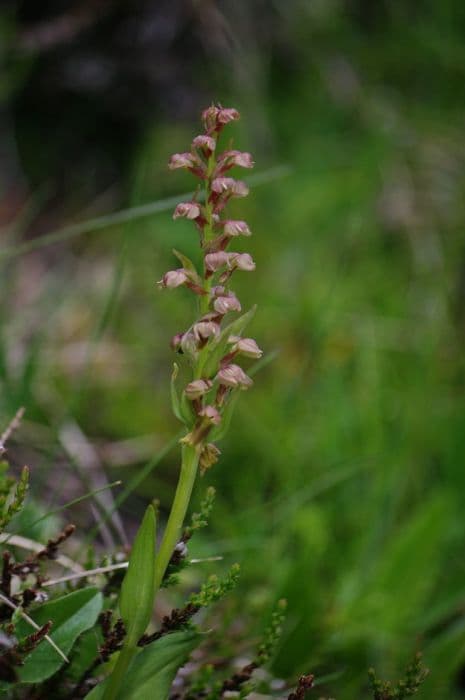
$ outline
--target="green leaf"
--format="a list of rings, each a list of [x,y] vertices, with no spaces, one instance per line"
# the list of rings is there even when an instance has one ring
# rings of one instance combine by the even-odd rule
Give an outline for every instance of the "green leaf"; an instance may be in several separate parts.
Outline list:
[[[174,415],[185,425],[190,426],[194,423],[195,415],[192,409],[192,405],[183,392],[180,400],[176,385],[176,381],[180,367],[175,363],[173,363],[173,371],[171,377],[171,404]]]
[[[117,696],[117,700],[165,700],[168,696],[174,677],[177,671],[187,660],[191,652],[198,644],[203,635],[190,631],[185,632],[176,632],[165,636],[144,648],[132,661],[124,680],[124,684]],[[101,700],[109,680],[105,680],[97,686],[86,696],[86,700]]]
[[[244,330],[255,314],[257,307],[254,305],[251,309],[225,327],[215,342],[207,346],[209,355],[204,367],[204,376],[209,377],[217,371],[218,365],[220,360],[226,352],[228,342],[230,335],[240,335]]]
[[[214,441],[222,440],[227,433],[229,429],[234,411],[236,407],[239,398],[241,394],[240,390],[236,389],[232,396],[230,398],[223,411],[221,421],[219,425],[214,427],[209,435],[209,440]]]
[[[181,422],[185,422],[182,416],[179,398],[176,386],[176,379],[178,375],[179,371],[179,366],[175,363],[173,363],[173,370],[171,376],[170,388],[172,409],[174,414]]]
[[[182,253],[175,249],[172,250],[173,253],[181,263],[183,268],[192,272],[195,273],[196,280],[200,285],[201,280],[194,264],[189,258]]]
[[[58,647],[67,655],[80,635],[85,631],[93,627],[102,608],[103,602],[102,594],[95,588],[85,588],[46,603],[30,613],[30,617],[40,626],[51,620],[53,625],[49,635]],[[26,658],[23,666],[18,669],[18,674],[21,681],[25,683],[39,683],[47,679],[57,671],[63,665],[64,661],[58,654],[46,641],[42,641]],[[16,627],[15,635],[20,640],[31,633],[31,629],[25,620],[21,620]]]
[[[128,568],[121,587],[119,602],[120,613],[127,630],[127,639],[129,644],[137,644],[138,639],[143,635],[152,615],[154,594],[155,557],[156,535],[156,524],[155,511],[152,505],[149,505],[135,539],[132,549]]]

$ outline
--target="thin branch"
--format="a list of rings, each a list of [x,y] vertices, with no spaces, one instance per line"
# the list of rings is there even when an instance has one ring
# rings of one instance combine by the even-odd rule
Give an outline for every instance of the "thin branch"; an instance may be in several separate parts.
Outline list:
[[[0,600],[6,605],[12,609],[16,612],[37,631],[41,631],[41,627],[28,615],[18,606],[16,605],[0,592]],[[69,659],[66,656],[56,644],[49,636],[50,635],[45,635],[44,638],[55,650],[63,660],[67,663],[69,663]]]

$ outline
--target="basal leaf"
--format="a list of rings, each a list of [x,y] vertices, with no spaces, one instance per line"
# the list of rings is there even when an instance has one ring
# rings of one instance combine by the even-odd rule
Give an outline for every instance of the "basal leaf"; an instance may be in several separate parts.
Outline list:
[[[85,588],[43,604],[36,610],[31,612],[30,616],[40,626],[51,620],[53,625],[49,635],[60,649],[67,655],[80,635],[95,624],[102,607],[103,601],[102,595],[97,588]],[[26,658],[23,666],[18,669],[18,676],[23,683],[38,683],[44,681],[56,672],[64,662],[57,652],[46,641],[42,641]],[[16,627],[16,635],[18,639],[22,639],[31,633],[31,627],[22,619]]]
[[[133,660],[124,679],[124,685],[118,693],[117,700],[165,700],[168,696],[174,677],[177,671],[187,660],[191,652],[198,644],[202,636],[195,632],[189,631],[185,632],[175,632],[164,637],[144,648]],[[108,681],[103,681],[86,696],[86,700],[101,700]]]
[[[155,512],[153,506],[149,505],[145,513],[144,517],[133,544],[128,568],[121,587],[119,606],[122,618],[126,627],[128,639],[131,643],[136,644],[138,640],[143,634],[151,618],[153,607],[154,589],[156,527]]]

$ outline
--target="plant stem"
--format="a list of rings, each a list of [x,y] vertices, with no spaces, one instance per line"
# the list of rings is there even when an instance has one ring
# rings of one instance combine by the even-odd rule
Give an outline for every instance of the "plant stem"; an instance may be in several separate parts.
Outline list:
[[[165,573],[175,547],[179,540],[183,524],[189,503],[197,471],[199,456],[196,447],[186,444],[182,448],[182,458],[180,475],[173,503],[162,541],[155,562],[155,595],[161,585]]]
[[[124,676],[131,661],[137,651],[137,646],[134,644],[126,643],[123,647],[120,652],[114,668],[108,679],[108,684],[104,692],[102,700],[116,700],[121,689]]]

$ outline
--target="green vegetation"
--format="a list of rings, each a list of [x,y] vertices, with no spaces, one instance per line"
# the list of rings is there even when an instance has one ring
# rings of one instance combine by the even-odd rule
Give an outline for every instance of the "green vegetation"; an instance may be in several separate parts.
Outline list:
[[[463,144],[463,84],[465,76],[465,14],[461,2],[448,2],[382,3],[361,22],[340,3],[298,3],[282,15],[284,42],[268,54],[259,43],[239,46],[241,60],[253,73],[247,85],[219,65],[212,66],[209,98],[238,106],[244,118],[234,139],[254,151],[257,173],[282,164],[290,170],[253,188],[253,196],[237,205],[254,234],[247,246],[258,266],[252,280],[245,275],[236,284],[246,310],[259,299],[253,334],[271,360],[232,418],[232,430],[221,445],[222,457],[195,488],[194,511],[207,485],[215,486],[216,496],[208,527],[196,533],[188,553],[194,558],[223,557],[223,562],[204,562],[179,573],[182,585],[198,588],[205,576],[241,561],[241,578],[213,624],[218,656],[253,656],[258,629],[264,629],[277,599],[289,602],[272,670],[275,677],[295,680],[302,674],[315,674],[314,694],[344,700],[370,698],[370,666],[382,678],[398,679],[418,649],[430,673],[417,696],[423,700],[459,700],[464,694],[465,644],[463,540],[465,536],[464,274],[465,266],[465,152]],[[109,481],[123,479],[124,499],[89,501],[107,522],[113,541],[120,545],[117,519],[102,514],[117,506],[123,522],[138,523],[150,498],[159,498],[161,529],[177,481],[177,423],[170,410],[171,351],[166,340],[190,323],[188,293],[160,294],[154,284],[169,266],[173,247],[198,262],[197,241],[188,222],[172,224],[170,198],[190,190],[185,175],[164,176],[169,154],[197,133],[190,122],[165,118],[148,123],[125,170],[122,209],[160,201],[159,209],[42,246],[39,238],[30,239],[35,250],[21,253],[30,219],[43,207],[40,188],[35,188],[20,214],[2,233],[0,292],[0,425],[7,425],[20,406],[26,407],[26,421],[11,443],[9,455],[27,455],[31,471],[29,490],[37,503],[11,521],[17,532],[36,539],[50,536],[47,519],[34,530],[28,526],[45,512],[102,485],[92,482],[85,461],[70,453],[65,428],[76,426],[96,449]],[[44,233],[95,215],[84,208],[76,214],[79,192],[64,205]],[[71,511],[83,549],[90,529],[88,502]],[[182,631],[177,642],[185,655],[195,644],[192,631]],[[23,498],[27,483],[24,475],[12,504]],[[183,603],[169,588],[163,595],[176,605]],[[169,657],[171,635],[158,642]],[[33,181],[43,185],[52,176],[45,171]],[[36,143],[23,160],[35,163]]]

